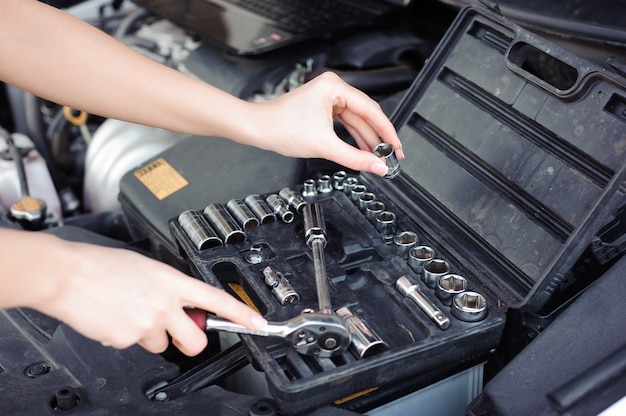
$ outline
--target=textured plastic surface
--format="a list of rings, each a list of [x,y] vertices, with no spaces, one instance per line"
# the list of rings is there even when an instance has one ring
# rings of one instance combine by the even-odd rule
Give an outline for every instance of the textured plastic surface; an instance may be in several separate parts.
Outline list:
[[[472,6],[463,9],[392,117],[408,156],[402,165],[403,175],[386,185],[389,194],[409,212],[414,212],[425,231],[450,249],[452,255],[463,260],[467,268],[511,307],[535,310],[542,306],[609,216],[622,203],[625,160],[626,103],[625,80],[550,43],[511,23],[498,14],[482,7]],[[559,77],[550,77],[550,71],[558,71]]]
[[[328,244],[325,249],[326,268],[333,310],[347,307],[386,343],[386,350],[362,358],[352,349],[336,357],[329,358],[301,355],[283,339],[241,335],[256,367],[264,372],[272,396],[285,414],[294,414],[339,400],[345,409],[361,411],[384,402],[395,393],[398,384],[410,380],[410,391],[426,386],[484,360],[489,351],[496,346],[504,325],[504,312],[500,310],[496,299],[473,280],[469,287],[484,294],[488,300],[488,316],[482,321],[470,323],[453,318],[450,307],[441,303],[432,289],[426,286],[408,264],[407,257],[398,255],[395,244],[386,244],[381,233],[343,191],[335,190],[330,193],[311,198],[319,203],[324,213]],[[246,230],[246,241],[239,244],[230,244],[198,251],[175,219],[170,222],[170,228],[190,262],[195,275],[213,285],[221,287],[255,307],[270,321],[282,321],[298,315],[304,308],[318,309],[312,252],[306,245],[302,214],[296,214],[293,222],[288,224],[279,221]],[[395,288],[395,281],[402,276],[407,276],[420,287],[422,293],[451,320],[450,328],[441,329],[414,303]],[[263,269],[268,266],[283,274],[300,297],[300,301],[293,304],[281,305],[264,281]],[[361,178],[363,184],[375,193],[397,217],[398,230],[413,230],[416,226],[408,215],[402,215],[392,203],[386,200],[383,192]],[[464,273],[463,265],[450,260],[454,272]],[[257,263],[247,259],[258,258],[259,246],[264,259]],[[420,236],[420,244],[435,244]],[[443,250],[437,253],[447,259]],[[352,395],[357,395],[351,400],[343,400]]]

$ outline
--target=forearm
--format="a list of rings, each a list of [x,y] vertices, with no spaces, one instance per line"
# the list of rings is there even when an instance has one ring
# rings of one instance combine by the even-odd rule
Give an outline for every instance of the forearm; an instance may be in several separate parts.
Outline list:
[[[41,233],[37,234],[0,228],[0,257],[2,266],[0,270],[0,308],[23,307],[31,307],[36,308],[54,296],[59,286],[56,273],[67,273],[64,251],[65,242],[53,236]]]
[[[249,133],[239,129],[245,128],[239,116],[252,111],[251,105],[207,84],[151,60],[97,29],[61,11],[35,1],[17,0],[1,0],[0,9],[0,79],[52,101],[106,117],[124,120],[192,134],[221,136],[245,141]]]

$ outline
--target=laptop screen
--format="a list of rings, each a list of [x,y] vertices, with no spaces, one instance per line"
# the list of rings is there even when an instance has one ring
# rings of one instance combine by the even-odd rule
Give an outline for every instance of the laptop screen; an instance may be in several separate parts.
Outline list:
[[[409,0],[210,0],[133,0],[136,4],[185,28],[193,31],[207,40],[236,54],[243,55],[255,55],[307,40],[330,35],[350,28],[371,25],[382,16],[408,4]]]

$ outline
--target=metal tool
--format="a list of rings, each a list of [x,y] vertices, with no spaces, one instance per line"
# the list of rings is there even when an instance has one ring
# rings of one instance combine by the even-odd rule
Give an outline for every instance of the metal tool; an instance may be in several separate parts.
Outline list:
[[[331,183],[331,179],[329,175],[323,175],[319,178],[318,183],[318,189],[319,193],[324,194],[326,194],[332,192],[333,188]]]
[[[376,221],[375,225],[381,234],[385,242],[392,242],[397,230],[397,219],[396,214],[390,211],[382,211],[376,215]]]
[[[181,213],[178,218],[178,222],[197,250],[199,251],[222,245],[223,241],[221,239],[210,225],[204,216],[199,212],[195,210],[186,210]]]
[[[439,278],[436,289],[436,295],[444,305],[450,305],[453,297],[460,293],[464,292],[467,288],[468,284],[467,280],[462,276],[455,274],[447,274]]]
[[[486,298],[480,293],[467,291],[456,295],[452,301],[452,312],[453,316],[460,320],[468,322],[476,322],[485,319],[488,313],[487,302]]]
[[[266,266],[263,270],[264,280],[265,284],[270,287],[273,294],[282,305],[297,303],[300,299],[299,295],[284,276],[281,272],[275,270],[270,266]]]
[[[415,246],[418,241],[418,236],[416,232],[410,231],[402,231],[394,236],[393,240],[396,246],[397,250],[397,255],[407,260],[410,249]]]
[[[289,208],[285,201],[277,194],[270,194],[266,199],[267,203],[277,216],[281,218],[284,223],[289,223],[293,222],[294,218],[294,214]]]
[[[418,285],[412,283],[406,276],[401,276],[396,282],[396,288],[406,297],[407,297],[417,304],[420,309],[438,326],[442,329],[447,329],[450,325],[450,319],[433,303],[423,295]]]
[[[376,223],[376,216],[385,210],[385,206],[384,203],[378,200],[374,200],[369,203],[365,206],[365,214],[367,219],[375,225]]]
[[[364,185],[360,184],[356,184],[352,189],[350,195],[349,195],[353,202],[358,203],[359,200],[362,195],[366,192],[367,192],[367,188]]]
[[[355,176],[347,176],[343,181],[343,191],[349,198],[351,197],[351,193],[353,189],[359,182],[358,183],[358,178]]]
[[[408,255],[408,263],[412,270],[416,273],[421,274],[423,269],[423,265],[427,262],[433,259],[435,255],[434,249],[429,246],[423,245],[415,246],[410,249]]]
[[[347,175],[345,171],[338,171],[333,174],[333,186],[335,190],[343,191],[344,187],[343,183]]]
[[[205,207],[203,214],[211,225],[218,233],[224,242],[224,243],[237,244],[244,242],[246,238],[246,235],[222,203],[214,203]]]
[[[359,196],[358,203],[359,208],[361,211],[365,211],[368,204],[376,200],[376,196],[374,193],[370,192],[364,192],[363,194]]]
[[[303,208],[303,211],[306,244],[312,250],[314,263],[316,287],[319,305],[319,309],[321,313],[330,314],[332,311],[329,291],[327,281],[324,252],[327,242],[325,224],[322,207],[318,203],[308,204]]]
[[[232,215],[245,230],[251,229],[259,225],[259,220],[246,204],[242,200],[238,199],[232,199],[227,202],[227,207],[229,211]]]
[[[347,350],[351,342],[351,336],[342,318],[335,314],[327,314],[305,311],[296,317],[280,322],[269,322],[262,330],[251,330],[244,326],[204,312],[193,309],[186,311],[200,327],[206,331],[218,330],[233,333],[271,337],[277,337],[285,339],[301,354],[305,355],[323,357],[331,357],[341,354]],[[205,318],[201,321],[197,320],[199,314],[204,314]]]
[[[309,178],[304,181],[303,186],[302,196],[305,198],[311,198],[317,196],[318,192],[316,180]]]
[[[435,289],[437,285],[438,280],[443,276],[450,272],[451,270],[449,263],[442,259],[435,258],[428,261],[423,264],[422,273],[422,279],[426,284],[430,288]]]
[[[390,144],[386,143],[381,143],[374,148],[373,153],[384,161],[388,169],[387,173],[384,176],[384,178],[393,178],[400,173],[400,165],[393,148]]]
[[[253,194],[246,197],[244,201],[250,209],[260,220],[261,224],[268,224],[274,222],[276,219],[276,215],[265,201],[257,194]]]
[[[343,307],[337,310],[337,314],[345,321],[352,336],[352,340],[351,347],[359,357],[364,358],[384,351],[388,348],[386,343],[370,328],[366,324],[362,319],[352,313],[352,311],[347,307]]]
[[[287,186],[279,191],[279,196],[285,200],[296,212],[301,213],[303,209],[307,204],[307,202],[302,195]]]

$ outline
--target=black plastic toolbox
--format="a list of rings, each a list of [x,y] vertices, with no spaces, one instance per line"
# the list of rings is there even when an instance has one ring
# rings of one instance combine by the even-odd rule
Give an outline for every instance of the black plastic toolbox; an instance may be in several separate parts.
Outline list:
[[[284,414],[294,414],[353,395],[382,395],[387,388],[413,379],[414,385],[425,385],[482,361],[498,344],[508,307],[532,312],[541,309],[602,226],[623,202],[626,137],[626,81],[594,64],[587,62],[511,23],[493,9],[473,4],[463,9],[392,116],[402,140],[405,155],[400,176],[389,180],[362,173],[356,179],[395,215],[397,231],[417,232],[419,243],[433,248],[437,257],[450,263],[452,273],[466,277],[470,289],[485,296],[488,314],[474,323],[457,319],[435,293],[364,214],[351,196],[339,189],[307,197],[324,209],[329,242],[325,250],[333,308],[348,307],[384,341],[386,349],[362,358],[351,350],[337,357],[325,358],[297,354],[283,339],[241,335],[253,364],[265,374],[270,392]],[[297,213],[292,224],[278,221],[245,230],[245,240],[199,250],[175,217],[170,222],[170,229],[197,277],[227,290],[259,309],[270,321],[283,321],[299,314],[303,308],[318,308],[311,251],[305,243],[303,219]],[[399,277],[406,276],[452,321],[448,328],[441,329],[394,287]],[[263,281],[263,269],[268,265],[283,274],[300,297],[298,302],[282,305]],[[551,81],[550,71],[565,73],[568,83]],[[205,206],[192,206],[188,209],[201,213]],[[264,198],[279,189],[261,194]]]

